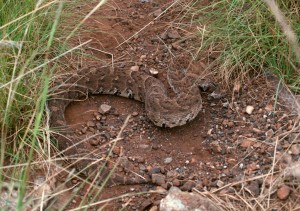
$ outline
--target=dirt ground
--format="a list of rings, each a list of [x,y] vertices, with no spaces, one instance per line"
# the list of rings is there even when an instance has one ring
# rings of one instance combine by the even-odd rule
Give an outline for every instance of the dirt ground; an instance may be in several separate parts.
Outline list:
[[[274,170],[274,158],[287,152],[293,162],[299,159],[300,142],[283,135],[292,130],[297,122],[295,117],[280,100],[276,103],[276,86],[268,81],[268,77],[263,75],[232,89],[225,90],[220,82],[215,80],[212,74],[205,73],[205,68],[213,62],[214,58],[210,52],[203,53],[192,62],[192,55],[196,55],[200,40],[190,35],[198,26],[191,23],[189,17],[182,18],[184,14],[182,7],[169,0],[133,0],[129,1],[115,0],[108,3],[88,19],[80,32],[72,41],[74,45],[93,39],[84,50],[93,56],[82,61],[82,66],[112,61],[115,68],[127,69],[137,64],[144,72],[158,71],[158,76],[167,86],[166,69],[170,60],[180,55],[186,55],[191,58],[191,65],[188,71],[195,73],[201,78],[212,82],[208,88],[200,88],[203,100],[203,109],[195,120],[184,126],[171,129],[156,127],[148,120],[142,103],[112,95],[92,96],[84,101],[72,103],[64,113],[70,127],[75,128],[79,137],[86,138],[100,131],[101,135],[89,140],[89,151],[102,150],[102,155],[107,155],[112,145],[111,141],[116,138],[127,116],[132,115],[121,137],[114,148],[107,166],[112,168],[115,163],[119,163],[114,172],[119,175],[144,178],[147,182],[140,184],[123,185],[119,184],[107,184],[97,199],[105,200],[127,194],[112,201],[89,208],[94,211],[105,205],[104,210],[157,210],[160,200],[166,195],[154,192],[158,190],[167,190],[174,185],[185,191],[190,191],[194,188],[201,192],[209,191],[227,193],[238,192],[245,187],[248,197],[255,198],[269,189],[268,184],[263,176],[272,171],[278,171],[280,166],[276,165]],[[75,208],[89,192],[89,185],[85,184],[77,193],[69,208]],[[83,5],[77,7],[76,13],[86,13],[93,5]],[[299,192],[292,192],[288,197],[295,203],[299,203]],[[102,104],[111,107],[107,113],[99,114],[98,109]],[[73,179],[67,186],[79,186],[84,183],[79,179]],[[271,195],[271,200],[278,200],[274,191]],[[270,207],[271,211],[280,207]],[[248,180],[242,184],[238,182]],[[88,199],[92,199],[93,193]]]

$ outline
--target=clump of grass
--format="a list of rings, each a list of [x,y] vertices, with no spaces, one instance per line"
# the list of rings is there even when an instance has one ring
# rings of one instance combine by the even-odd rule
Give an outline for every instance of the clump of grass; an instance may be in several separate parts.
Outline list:
[[[26,1],[10,0],[6,1],[0,0],[0,117],[0,134],[1,140],[0,147],[0,209],[5,209],[14,208],[18,210],[24,210],[32,201],[28,199],[28,184],[33,169],[44,169],[45,184],[52,180],[53,174],[50,173],[55,165],[56,158],[50,138],[50,133],[47,118],[47,113],[46,104],[51,77],[56,70],[60,68],[60,58],[61,58],[81,47],[90,41],[85,42],[72,48],[68,47],[68,42],[83,23],[88,18],[100,7],[107,1],[102,0],[84,17],[80,17],[80,20],[74,24],[73,28],[66,30],[64,25],[60,25],[60,18],[62,14],[68,15],[68,6],[75,4],[80,4],[80,1],[69,2],[67,6],[63,4],[65,1],[42,1],[30,0]],[[12,191],[17,193],[7,195],[13,195],[17,194],[17,198],[7,199],[3,198],[4,191],[8,187],[18,187]],[[35,209],[42,208],[49,198],[43,189],[42,191],[45,198],[34,200],[41,204],[35,204]],[[61,168],[60,173],[68,170]],[[95,3],[95,0],[88,3]]]
[[[294,91],[300,92],[300,77],[297,71],[297,67],[298,63],[294,48],[290,46],[288,40],[277,23],[272,13],[264,2],[259,0],[243,0],[237,1],[219,0],[215,0],[207,6],[199,11],[201,17],[194,21],[207,25],[206,39],[202,47],[205,49],[209,47],[218,53],[216,61],[217,66],[216,71],[227,84],[236,79],[242,80],[251,75],[267,71],[275,73],[284,79]],[[300,34],[300,17],[299,12],[300,6],[299,1],[295,0],[288,1],[280,0],[276,2],[296,34]]]
[[[11,0],[7,1],[0,1],[0,64],[1,68],[0,75],[0,128],[1,132],[0,173],[0,184],[6,181],[10,182],[15,181],[19,181],[18,197],[15,207],[19,210],[23,209],[23,200],[25,189],[29,174],[30,164],[33,159],[45,158],[49,152],[45,149],[41,148],[39,141],[43,141],[47,144],[47,135],[42,123],[44,108],[47,97],[48,86],[51,70],[47,65],[43,65],[52,57],[51,52],[58,20],[61,13],[62,4],[57,1],[47,2],[32,0],[24,1]],[[22,163],[28,163],[20,167],[15,167]],[[0,185],[0,192],[2,194],[2,185]]]

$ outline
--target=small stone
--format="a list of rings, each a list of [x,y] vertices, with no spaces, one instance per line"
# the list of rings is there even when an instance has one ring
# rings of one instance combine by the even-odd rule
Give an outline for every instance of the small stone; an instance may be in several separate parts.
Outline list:
[[[258,170],[260,168],[259,164],[258,166],[256,162],[254,162],[252,163],[247,165],[247,171],[250,172]]]
[[[282,200],[286,200],[290,194],[290,187],[286,185],[282,185],[277,191],[277,197]]]
[[[218,141],[214,141],[211,143],[212,149],[212,151],[216,153],[218,153],[222,152],[222,149]]]
[[[255,197],[259,196],[260,192],[259,182],[255,180],[256,181],[251,181],[250,186],[249,184],[248,188]]]
[[[112,107],[111,106],[106,104],[102,104],[102,106],[101,104],[98,110],[101,114],[103,114],[108,113],[111,109]]]
[[[252,130],[256,133],[258,134],[263,132],[261,130],[257,128],[253,128]]]
[[[268,130],[265,134],[267,138],[272,138],[273,134],[274,136],[274,132],[271,128],[270,130]]]
[[[96,139],[93,139],[89,141],[90,145],[93,146],[97,146],[99,143],[100,142]]]
[[[160,36],[161,39],[166,40],[168,37],[166,30],[165,32],[163,32]]]
[[[251,115],[254,109],[254,107],[252,106],[247,106],[246,109],[246,113],[250,115]]]
[[[150,207],[151,204],[152,206],[152,202],[151,199],[147,199],[144,201],[143,202],[141,205],[141,210],[145,210]]]
[[[216,184],[219,188],[224,186],[224,182],[220,180],[218,180]]]
[[[156,76],[157,76],[159,72],[154,68],[150,68],[150,70],[149,71],[151,75]]]
[[[84,135],[87,131],[88,127],[84,127],[84,129],[83,127],[81,131]]]
[[[158,206],[157,207],[156,205],[152,207],[148,210],[151,211],[158,211]]]
[[[168,157],[164,159],[164,164],[168,164],[172,162],[173,158],[172,160],[172,157]]]
[[[265,109],[267,112],[271,112],[275,110],[274,109],[273,105],[270,104],[266,106]]]
[[[176,187],[171,187],[167,196],[161,200],[159,209],[160,211],[187,210],[203,210],[215,211],[220,210],[212,201],[207,199],[207,198],[200,196],[200,194],[184,192],[180,191],[180,189]]]
[[[167,34],[168,38],[175,39],[177,39],[181,37],[177,31],[175,30],[171,30],[167,32]]]
[[[153,16],[156,17],[157,17],[162,13],[162,9],[157,9],[157,10],[153,12]]]
[[[241,143],[241,145],[240,146],[244,148],[247,148],[253,145],[254,143],[254,141],[250,138],[245,140]]]
[[[132,115],[134,117],[138,116],[140,114],[137,112],[133,112]]]
[[[226,94],[226,93],[219,90],[216,90],[214,91],[210,94],[208,95],[214,99],[218,100],[219,99],[223,98]]]
[[[166,180],[166,176],[161,174],[152,174],[152,183],[162,186],[164,185]]]
[[[191,160],[191,164],[193,164],[197,162],[197,159],[196,158],[192,158]]]
[[[87,124],[88,127],[95,127],[95,123],[92,121],[88,121]]]
[[[140,57],[140,61],[144,61],[142,60],[146,59],[147,56],[145,55],[141,55]]]
[[[115,146],[112,150],[113,153],[117,155],[119,155],[121,151],[120,147]]]
[[[289,154],[295,155],[299,155],[300,153],[300,145],[298,144],[293,144],[290,149],[289,151],[291,152]]]
[[[197,184],[193,181],[190,180],[185,183],[184,184],[180,189],[183,191],[191,191],[196,185]]]
[[[232,128],[234,126],[234,122],[230,122],[232,121],[228,122],[228,127]]]
[[[175,179],[172,181],[172,185],[177,187],[180,186],[180,181],[177,179]]]
[[[133,71],[139,71],[139,66],[135,65],[137,66],[134,66],[130,67],[130,70]]]

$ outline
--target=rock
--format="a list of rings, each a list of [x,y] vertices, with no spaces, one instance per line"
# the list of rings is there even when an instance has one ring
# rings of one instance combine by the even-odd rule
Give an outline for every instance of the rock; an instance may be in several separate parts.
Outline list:
[[[274,136],[274,132],[271,128],[270,130],[268,130],[265,134],[267,138],[272,138],[273,134]]]
[[[215,100],[223,98],[226,94],[223,92],[219,90],[216,90],[214,91],[210,94],[208,95],[214,99],[217,99]]]
[[[106,104],[102,104],[102,106],[101,104],[98,110],[101,114],[105,114],[109,112],[111,110],[111,106]]]
[[[246,113],[250,115],[251,115],[254,109],[254,107],[252,106],[247,106],[246,109]]]
[[[119,155],[121,151],[120,147],[116,146],[112,149],[112,152],[117,155]]]
[[[141,206],[141,210],[145,210],[150,207],[151,204],[152,206],[152,202],[151,199],[146,199],[146,200],[142,202]]]
[[[133,112],[132,115],[134,117],[138,116],[140,114],[137,112]]]
[[[218,207],[211,201],[195,193],[189,193],[180,191],[180,189],[176,187],[171,187],[167,196],[161,200],[160,205],[160,211],[175,211],[179,210],[186,211],[191,210],[212,211],[218,211],[222,210],[222,209]]]
[[[154,206],[150,208],[149,211],[158,211],[158,206]]]
[[[279,189],[278,187],[277,193],[277,197],[282,200],[283,200],[287,199],[290,194],[290,187],[286,185],[282,185]]]
[[[197,184],[193,181],[190,180],[185,183],[184,184],[180,189],[183,191],[192,191],[192,190],[196,185]]]
[[[212,146],[212,150],[214,153],[218,153],[222,152],[222,149],[218,141],[213,141],[210,145]]]
[[[83,127],[81,131],[84,135],[87,131],[88,127]]]
[[[180,186],[180,181],[177,179],[175,179],[172,181],[172,185],[177,187]]]
[[[224,182],[220,180],[218,180],[216,184],[218,186],[216,187],[220,187],[219,188],[224,186]]]
[[[158,173],[161,173],[161,168],[157,166],[154,167],[150,169],[148,169],[150,175]]]
[[[164,164],[170,164],[172,161],[173,160],[172,157],[168,157],[164,159]]]
[[[152,76],[157,76],[159,72],[155,69],[154,68],[150,68],[150,70],[149,71]]]
[[[162,186],[165,185],[166,180],[166,176],[161,174],[152,174],[152,183]]]
[[[97,146],[99,143],[100,142],[96,139],[93,139],[89,141],[90,145],[93,146]]]
[[[167,33],[168,38],[173,39],[177,39],[181,37],[177,31],[175,30],[169,30]]]
[[[247,148],[251,146],[255,143],[251,138],[244,140],[241,144],[240,146],[244,148]]]
[[[95,127],[96,126],[94,122],[92,121],[88,121],[87,123],[87,127]]]
[[[163,32],[160,36],[161,39],[166,40],[168,37],[166,30],[165,32]]]
[[[293,144],[290,149],[289,152],[289,154],[295,155],[299,155],[300,153],[300,145],[298,144]]]
[[[274,111],[274,108],[272,104],[270,104],[266,106],[265,109],[267,112],[271,112]]]
[[[255,181],[251,181],[250,185],[247,187],[255,197],[259,196],[260,192],[259,182],[256,180]]]
[[[162,13],[162,9],[157,9],[157,10],[153,12],[153,16],[156,17],[157,17]]]
[[[130,70],[133,71],[139,71],[139,66],[135,65],[137,66],[134,66],[130,67]]]
[[[259,134],[263,132],[261,130],[257,128],[256,128],[251,129],[256,133]]]

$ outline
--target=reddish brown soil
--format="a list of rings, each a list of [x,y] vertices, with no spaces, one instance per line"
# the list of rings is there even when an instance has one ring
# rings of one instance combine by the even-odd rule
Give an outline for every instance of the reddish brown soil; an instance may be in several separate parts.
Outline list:
[[[216,89],[200,90],[203,97],[203,110],[195,120],[184,126],[171,129],[155,127],[147,118],[142,103],[127,99],[114,96],[93,96],[84,101],[73,103],[67,108],[65,115],[69,125],[77,129],[79,135],[83,138],[93,134],[100,129],[95,126],[87,127],[87,122],[101,123],[101,132],[107,134],[91,142],[90,147],[91,151],[102,146],[115,138],[128,115],[133,114],[123,134],[123,139],[118,142],[113,152],[109,166],[121,158],[120,166],[116,168],[115,173],[130,176],[133,172],[151,181],[145,184],[107,186],[100,195],[100,199],[107,199],[127,193],[136,193],[154,190],[168,190],[172,185],[180,187],[183,191],[190,191],[195,188],[201,191],[218,189],[229,183],[268,173],[272,164],[275,147],[275,136],[289,130],[295,122],[283,106],[278,104],[274,113],[274,86],[269,84],[264,76],[242,85],[239,93],[233,94],[229,91],[226,95],[215,99],[211,96],[212,92],[221,89],[216,81]],[[176,41],[189,36],[192,28],[187,18],[180,20],[182,7],[178,5],[173,7],[155,21],[154,13],[159,9],[165,10],[173,1],[165,1],[161,0],[144,2],[140,0],[128,1],[117,0],[111,1],[97,12],[84,24],[82,32],[77,36],[78,40],[73,39],[74,44],[93,39],[85,50],[98,59],[107,61],[112,59],[111,55],[114,54],[114,64],[116,68],[129,68],[134,65],[139,65],[141,71],[149,72],[150,67],[159,71],[158,78],[166,82],[165,71],[168,64],[174,56],[184,54],[195,53],[197,39],[191,38],[181,42]],[[123,208],[127,210],[140,210],[158,206],[160,200],[164,195],[147,193],[132,197],[128,196],[112,201],[106,206],[105,210],[115,210]],[[190,71],[201,75],[210,58],[202,58],[192,63]],[[100,104],[109,104],[112,108],[108,114],[103,115],[101,120],[94,119]],[[248,182],[251,195],[258,196],[261,189],[262,181],[258,179],[256,183]],[[79,193],[71,207],[76,207],[88,189],[87,185]],[[279,143],[276,150],[280,152],[285,150],[291,145],[288,139]],[[164,38],[162,34],[170,30],[174,33],[178,33],[181,37],[176,39]],[[99,62],[90,58],[84,60],[83,66]],[[153,176],[166,177],[163,182],[153,182]],[[254,110],[252,114],[245,113],[246,106],[253,106]],[[80,11],[87,11],[92,5],[80,7]],[[102,154],[108,153],[106,147]],[[296,160],[298,155],[292,155]],[[87,131],[81,131],[86,127]],[[226,188],[228,192],[233,190]],[[138,31],[137,35],[131,38]]]

